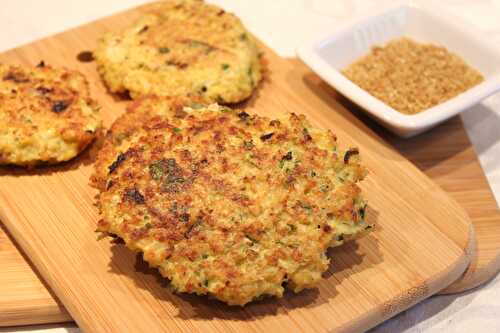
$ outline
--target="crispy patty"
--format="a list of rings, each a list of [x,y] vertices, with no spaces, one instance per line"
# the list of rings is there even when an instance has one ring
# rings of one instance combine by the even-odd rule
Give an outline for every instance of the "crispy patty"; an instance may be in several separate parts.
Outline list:
[[[25,166],[31,166],[43,163],[56,163],[69,160],[79,154],[95,137],[101,123],[98,108],[93,100],[89,96],[88,84],[83,75],[75,71],[53,68],[41,62],[36,68],[0,64],[0,131],[0,164],[9,164]]]
[[[146,261],[160,270],[176,291],[211,295],[231,305],[243,305],[263,295],[282,296],[285,283],[296,292],[315,285],[330,265],[325,250],[372,227],[364,221],[366,204],[356,183],[365,176],[367,170],[359,164],[357,149],[340,151],[332,132],[313,128],[303,115],[292,114],[273,120],[215,105],[204,107],[196,104],[181,111],[174,107],[176,115],[167,118],[159,117],[145,121],[142,126],[143,133],[133,140],[108,166],[106,184],[98,199],[102,217],[97,230],[122,237],[129,248],[142,252]],[[151,100],[148,107],[153,108],[163,102]]]
[[[261,71],[258,51],[254,40],[237,17],[215,6],[206,4],[202,1],[188,0],[184,1],[167,1],[153,4],[142,18],[123,31],[107,33],[100,39],[95,54],[99,72],[112,92],[129,92],[133,98],[146,95],[175,96],[203,96],[206,100],[221,103],[233,103],[241,101],[249,97],[261,78]]]

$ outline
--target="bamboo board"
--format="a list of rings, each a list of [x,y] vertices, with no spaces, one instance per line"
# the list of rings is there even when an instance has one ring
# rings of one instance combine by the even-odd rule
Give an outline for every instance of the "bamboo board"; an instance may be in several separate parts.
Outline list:
[[[462,277],[439,293],[444,294],[462,292],[476,287],[488,281],[500,271],[500,211],[474,150],[463,127],[463,123],[458,116],[432,131],[415,139],[402,141],[392,137],[387,139],[396,146],[398,150],[431,178],[466,210],[474,226],[476,233],[476,250],[472,262]]]
[[[71,163],[37,172],[4,169],[0,178],[0,217],[13,236],[81,328],[91,332],[158,331],[278,331],[359,331],[373,326],[447,286],[461,275],[468,265],[475,246],[472,226],[465,212],[438,187],[334,100],[326,101],[316,95],[302,68],[294,66],[265,49],[270,71],[269,78],[245,107],[249,111],[273,116],[288,111],[306,113],[314,124],[334,130],[342,144],[358,146],[371,173],[362,186],[370,205],[367,217],[379,225],[372,234],[359,241],[331,251],[334,263],[317,289],[294,295],[289,293],[281,300],[270,299],[252,304],[242,309],[229,307],[202,297],[174,295],[165,288],[163,282],[128,250],[107,240],[97,241],[93,231],[98,217],[93,203],[94,191],[89,188],[88,182],[93,154],[92,149]],[[81,70],[90,79],[94,95],[102,105],[107,125],[123,110],[126,103],[108,95],[97,77],[94,64],[78,63],[75,55],[81,51],[93,49],[97,37],[105,30],[117,29],[137,17],[139,9],[120,14],[0,55],[2,61],[35,64],[42,59],[53,65],[63,65]]]
[[[69,321],[71,318],[64,308],[54,297],[46,286],[42,283],[40,279],[12,242],[0,224],[0,326],[26,325]]]
[[[456,117],[433,130],[411,140],[402,140],[389,135],[369,121],[366,123],[387,139],[407,158],[448,193],[466,210],[476,230],[476,251],[471,263],[462,277],[439,293],[459,292],[473,288],[491,279],[500,270],[500,213],[472,146],[464,129],[460,118]],[[0,301],[0,326],[23,325],[68,321],[72,319],[67,312],[53,297],[9,238],[2,228],[0,228],[0,286],[0,293],[3,297]],[[296,66],[304,66],[297,61],[293,61]]]

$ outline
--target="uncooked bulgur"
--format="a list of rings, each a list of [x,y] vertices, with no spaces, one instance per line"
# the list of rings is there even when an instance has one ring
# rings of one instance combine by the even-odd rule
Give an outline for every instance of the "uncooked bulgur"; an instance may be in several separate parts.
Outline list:
[[[483,76],[476,70],[467,65],[460,57],[450,52],[442,46],[418,43],[408,38],[399,38],[391,41],[384,46],[375,46],[370,53],[352,64],[343,70],[343,74],[357,85],[401,113],[410,114],[415,114],[446,101],[458,95],[483,81]]]

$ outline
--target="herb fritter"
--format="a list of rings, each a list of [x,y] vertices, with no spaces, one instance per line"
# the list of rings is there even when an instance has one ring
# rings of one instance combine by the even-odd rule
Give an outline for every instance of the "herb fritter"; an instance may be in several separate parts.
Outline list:
[[[50,164],[70,160],[81,152],[95,137],[101,123],[98,109],[94,101],[90,99],[87,81],[82,74],[75,71],[53,68],[41,62],[36,68],[0,64],[0,135],[0,164],[10,164],[24,166],[32,166],[42,163]]]
[[[102,37],[94,54],[98,65],[98,69],[111,92],[129,92],[133,98],[146,95],[175,96],[202,96],[206,100],[221,103],[236,103],[249,97],[261,78],[261,70],[257,48],[254,40],[237,17],[215,6],[206,4],[202,1],[188,0],[184,1],[166,1],[151,5],[147,13],[130,27],[120,32],[109,32]]]
[[[365,176],[367,170],[359,164],[358,150],[339,151],[334,134],[329,131],[313,128],[303,115],[290,114],[274,120],[219,106],[195,104],[182,110],[170,106],[178,116],[152,117],[143,123],[141,133],[120,153],[114,152],[115,159],[109,163],[104,187],[98,197],[102,217],[97,230],[122,237],[129,248],[143,252],[144,259],[168,278],[175,291],[211,295],[231,305],[243,305],[263,295],[283,296],[285,282],[295,292],[315,286],[329,266],[326,250],[370,228],[364,219],[366,204],[356,183]],[[142,101],[152,110],[167,105],[160,99]]]

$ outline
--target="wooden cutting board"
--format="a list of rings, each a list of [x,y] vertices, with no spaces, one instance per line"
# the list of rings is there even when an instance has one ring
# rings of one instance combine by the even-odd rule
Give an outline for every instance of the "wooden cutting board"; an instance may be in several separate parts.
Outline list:
[[[370,121],[366,123],[397,147],[400,152],[455,199],[468,212],[476,231],[476,251],[471,263],[462,277],[439,293],[459,292],[473,288],[491,279],[500,270],[500,214],[496,203],[467,134],[459,117],[456,117],[444,124],[412,140],[402,140],[389,135]],[[64,308],[47,289],[14,244],[9,238],[0,224],[0,282],[0,295],[4,296],[0,301],[0,326],[25,325],[68,321],[72,320]],[[300,62],[294,61],[296,66],[303,66]],[[417,147],[415,141],[420,143]]]
[[[358,146],[371,175],[361,185],[370,203],[368,218],[379,225],[371,235],[330,252],[334,263],[318,288],[295,295],[288,293],[281,300],[269,299],[236,309],[202,297],[171,294],[164,286],[165,282],[126,249],[107,240],[97,241],[94,231],[98,215],[93,205],[95,192],[87,186],[94,151],[89,150],[79,158],[65,165],[32,172],[2,168],[0,180],[0,218],[26,254],[81,328],[90,332],[156,331],[237,331],[242,332],[265,331],[359,331],[373,326],[444,288],[461,275],[468,265],[475,246],[472,226],[465,212],[435,184],[334,100],[325,101],[313,91],[315,87],[301,74],[303,67],[294,67],[265,48],[269,64],[269,78],[246,105],[247,111],[270,115],[277,115],[289,111],[305,113],[315,125],[332,129],[344,146]],[[93,49],[97,37],[106,30],[118,29],[137,17],[139,9],[120,14],[8,52],[0,56],[1,61],[35,64],[42,59],[53,65],[63,65],[81,70],[90,79],[94,96],[100,101],[106,123],[110,123],[124,108],[126,103],[107,94],[96,73],[94,64],[78,63],[75,55],[81,51]]]
[[[424,136],[420,136],[412,140],[402,140],[388,136],[388,140],[396,146],[398,150],[439,185],[466,210],[474,226],[476,233],[476,251],[471,263],[462,277],[440,292],[440,294],[447,294],[460,292],[474,288],[486,282],[495,276],[500,271],[500,213],[498,206],[477,158],[476,154],[464,129],[461,119],[457,116]]]
[[[2,225],[0,223],[0,326],[24,325],[48,323],[68,321],[72,319],[64,308],[56,299],[34,271],[23,256],[15,246],[6,233]]]

